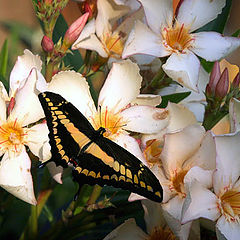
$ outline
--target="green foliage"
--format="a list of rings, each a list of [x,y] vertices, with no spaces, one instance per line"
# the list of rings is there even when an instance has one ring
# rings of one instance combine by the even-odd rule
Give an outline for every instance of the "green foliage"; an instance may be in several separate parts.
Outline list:
[[[6,75],[7,71],[8,59],[8,42],[6,39],[1,49],[0,56],[0,80],[4,85],[6,88],[7,90],[9,87],[9,83],[6,78],[7,77]]]
[[[168,104],[168,102],[178,103],[187,97],[192,93],[190,92],[182,92],[184,93],[179,93],[173,94],[162,96],[162,101],[160,105],[157,107],[161,108],[165,108]]]

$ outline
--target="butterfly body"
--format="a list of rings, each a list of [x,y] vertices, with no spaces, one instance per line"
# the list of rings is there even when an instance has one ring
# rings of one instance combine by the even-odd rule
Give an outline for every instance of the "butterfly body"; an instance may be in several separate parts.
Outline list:
[[[69,164],[73,165],[73,178],[81,184],[86,183],[91,185],[96,184],[102,186],[106,184],[116,187],[126,189],[144,196],[150,199],[158,202],[162,202],[162,188],[159,182],[152,172],[138,159],[125,149],[102,135],[106,131],[102,126],[96,131],[91,124],[79,110],[59,95],[51,92],[40,93],[39,98],[45,113],[48,126],[52,157],[52,161],[66,168]]]

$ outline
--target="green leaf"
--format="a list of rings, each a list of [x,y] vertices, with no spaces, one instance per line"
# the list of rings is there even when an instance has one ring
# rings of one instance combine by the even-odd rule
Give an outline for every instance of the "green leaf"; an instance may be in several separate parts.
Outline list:
[[[161,108],[165,108],[167,106],[168,102],[178,103],[187,97],[192,93],[190,92],[182,92],[184,93],[169,94],[171,95],[162,96],[162,101],[160,105],[157,107]]]
[[[240,35],[240,29],[238,29],[234,34],[233,32],[232,37],[239,37]]]
[[[64,59],[64,62],[65,66],[71,66],[76,72],[83,64],[83,60],[81,55],[78,50],[72,51],[74,53],[72,54],[67,54]],[[53,34],[53,42],[56,43],[61,37],[63,38],[66,31],[67,31],[68,27],[68,26],[62,15],[60,15],[56,23]]]
[[[9,89],[9,83],[5,77],[3,77],[0,73],[0,80],[4,85],[7,90]]]
[[[8,61],[8,42],[6,39],[1,49],[0,58],[0,75],[4,78],[6,78],[6,74]]]
[[[223,8],[222,13],[218,15],[218,17],[204,26],[197,30],[196,32],[211,31],[220,32],[218,33],[223,33],[226,23],[227,22],[230,11],[231,10],[232,0],[227,0],[226,2],[226,6]]]

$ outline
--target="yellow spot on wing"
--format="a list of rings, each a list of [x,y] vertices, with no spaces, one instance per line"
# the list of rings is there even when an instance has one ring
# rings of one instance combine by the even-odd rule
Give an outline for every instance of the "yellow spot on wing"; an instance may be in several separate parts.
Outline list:
[[[61,119],[60,122],[65,125],[66,124],[67,124],[71,121],[68,119]]]
[[[126,175],[128,178],[132,178],[132,174],[130,170],[128,169],[126,169]]]
[[[160,197],[161,197],[161,195],[159,191],[155,192],[155,196],[156,195]]]
[[[125,166],[121,165],[120,168],[120,173],[123,175],[125,175]]]
[[[114,163],[114,170],[118,172],[119,170],[119,164],[116,160]]]
[[[94,179],[96,177],[96,173],[92,171],[88,174],[88,176],[92,176]]]
[[[77,170],[80,174],[82,170],[82,168],[81,167],[76,167],[75,170]]]
[[[58,118],[61,119],[65,119],[66,117],[66,115],[58,115]]]
[[[125,181],[125,176],[120,176],[119,178],[119,182],[120,180]]]
[[[109,180],[109,175],[104,175],[102,178],[105,180]]]
[[[56,145],[59,151],[64,147],[60,144],[59,144],[57,145]]]
[[[87,175],[89,171],[90,170],[84,169],[82,172],[83,175],[84,173],[87,177]]]
[[[146,184],[142,181],[140,181],[140,186],[144,188],[146,188]]]
[[[136,175],[134,175],[134,183],[137,184],[138,184],[138,179]]]
[[[64,113],[61,111],[55,111],[55,114],[58,115],[62,115]]]

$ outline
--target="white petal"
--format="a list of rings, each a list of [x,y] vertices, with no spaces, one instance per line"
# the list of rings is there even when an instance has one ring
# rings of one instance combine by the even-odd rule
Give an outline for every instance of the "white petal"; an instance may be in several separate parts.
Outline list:
[[[218,136],[215,137],[217,157],[216,158],[216,168],[217,170],[214,174],[214,192],[218,195],[220,191],[226,188],[226,187],[230,187],[236,182],[240,175],[240,160],[239,162],[240,150],[239,146],[240,138],[240,132],[236,133],[238,134],[233,135],[233,134]]]
[[[16,118],[20,121],[22,121],[22,126],[26,126],[27,125],[35,122],[44,117],[44,113],[41,105],[38,98],[39,91],[36,89],[36,85],[39,77],[36,69],[34,68],[33,68],[30,73],[23,87],[17,91],[16,97],[15,100],[15,104],[10,116],[10,117],[15,119]]]
[[[115,142],[127,150],[140,160],[140,161],[146,165],[147,165],[146,161],[142,152],[136,139],[134,139],[134,138],[124,134],[120,134],[114,139],[114,143]]]
[[[83,40],[76,43],[75,44],[73,49],[77,49],[81,48],[95,51],[99,53],[99,55],[103,57],[103,58],[107,58],[108,56],[108,54],[103,45],[99,40],[95,34],[92,34],[88,37],[90,38],[83,39]]]
[[[24,50],[24,55],[20,56],[18,56],[17,60],[11,72],[10,77],[10,96],[14,96],[13,95],[17,89],[22,87],[32,68],[36,68],[37,70],[41,71],[42,63],[40,57],[37,55],[32,54],[28,49]]]
[[[55,166],[57,165],[53,162],[49,162],[47,165],[47,167],[50,173],[53,178],[57,183],[62,184],[62,180],[63,168],[62,166]]]
[[[139,21],[136,21],[136,23],[133,29],[130,33],[127,41],[126,41],[124,49],[122,55],[123,58],[126,58],[132,55],[137,54],[146,54],[158,57],[162,57],[170,55],[169,54],[169,53],[162,44],[162,41],[160,35],[158,35],[148,28],[146,25]]]
[[[233,97],[230,101],[229,106],[229,112],[231,128],[231,133],[236,132],[240,130],[240,101],[234,98]]]
[[[224,37],[219,33],[215,32],[198,32],[200,33],[195,33],[194,36],[195,40],[191,49],[194,53],[208,61],[215,61],[226,56],[227,55],[240,45],[240,39],[236,40],[234,38],[230,38]]]
[[[186,199],[184,203],[183,210],[182,223],[185,223],[193,220],[202,217],[209,219],[213,221],[216,221],[220,215],[220,213],[218,210],[218,200],[215,194],[214,194],[209,190],[201,185],[199,182],[195,181],[191,182],[193,183],[188,184],[188,193]]]
[[[200,183],[206,188],[210,189],[212,187],[213,181],[212,183],[213,171],[215,170],[205,170],[200,167],[196,166],[194,166],[188,171],[184,178],[184,183],[190,183],[194,180],[196,180]]]
[[[102,0],[98,0],[97,2],[97,6],[98,12],[96,20],[96,32],[98,37],[102,38],[104,34],[106,34],[112,31],[110,23],[110,20],[115,20],[115,21],[120,18],[129,11],[129,8],[125,6],[120,6],[116,4],[112,1]]]
[[[170,119],[169,120],[169,124],[167,128],[169,133],[170,132],[171,132],[182,129],[187,126],[190,125],[197,123],[196,119],[194,115],[189,109],[182,105],[169,102],[167,108],[166,108],[169,112]]]
[[[30,150],[34,155],[39,157],[40,159],[40,161],[44,161],[50,159],[51,155],[50,150],[49,148],[48,151],[44,151],[44,144],[47,144],[49,140],[48,135],[49,131],[46,123],[40,123],[42,124],[37,124],[28,129],[26,144],[30,149]]]
[[[139,0],[142,4],[143,5],[148,24],[156,33],[160,33],[161,29],[169,24],[171,24],[173,18],[172,1],[173,0],[157,0],[159,1],[153,0]]]
[[[167,126],[169,121],[169,115],[168,110],[164,109],[157,108],[149,106],[133,106],[124,110],[120,113],[122,117],[124,122],[126,122],[126,126],[124,126],[124,129],[130,131],[148,134],[155,133],[159,132]]]
[[[184,0],[181,4],[178,12],[177,19],[179,22],[191,27],[191,31],[193,31],[201,27],[209,22],[213,20],[222,12],[222,8],[226,5],[226,0],[215,0],[211,1],[207,0]]]
[[[148,94],[140,94],[136,99],[131,102],[131,104],[136,105],[141,105],[154,106],[152,107],[158,106],[161,102],[161,97],[160,95]]]
[[[192,125],[185,128],[181,131],[174,133],[170,133],[165,135],[165,140],[163,148],[160,157],[162,161],[164,169],[165,170],[168,177],[169,177],[178,170],[182,168],[184,162],[195,153],[200,146],[205,132],[204,128],[198,125]]]
[[[122,224],[115,229],[102,240],[124,240],[128,239],[135,240],[141,240],[146,239],[148,238],[147,234],[142,231],[136,224],[135,219],[131,218],[127,220]]]
[[[2,159],[0,163],[0,186],[4,188],[4,189],[20,199],[31,204],[36,205],[37,203],[34,195],[33,184],[31,173],[30,171],[31,167],[31,161],[26,151],[24,147],[22,151],[19,155],[12,158],[9,158],[8,154],[6,152]]]
[[[208,131],[205,135],[198,150],[197,151],[191,158],[187,160],[185,164],[193,166],[196,165],[204,169],[209,170],[214,170],[216,167],[216,151],[215,140],[213,137],[213,136],[212,132]]]
[[[6,121],[6,109],[7,111],[6,104],[6,100],[1,90],[0,91],[0,125],[4,122]],[[5,88],[2,83],[1,81],[0,83],[0,89],[5,89]]]
[[[164,217],[163,217],[161,204],[146,199],[141,201],[144,211],[144,217],[146,225],[147,231],[150,234],[154,228],[155,227],[164,227],[165,223]]]
[[[168,225],[176,236],[181,240],[187,240],[189,235],[190,230],[192,223],[190,222],[183,225],[180,221],[182,207],[184,199],[180,198],[176,196],[176,197],[172,199],[167,203],[162,205],[163,209],[163,214],[165,218]]]
[[[194,91],[198,92],[198,85],[199,75],[200,63],[198,59],[193,53],[188,51],[187,53],[183,54],[178,54],[174,53],[168,58],[167,62],[163,65],[162,66],[163,69],[169,77],[178,82],[182,85]]]
[[[130,193],[128,200],[130,202],[141,200],[147,199],[146,198],[142,196],[135,193]]]
[[[127,105],[139,95],[142,79],[141,75],[139,73],[139,69],[137,64],[133,63],[129,60],[124,60],[124,61],[113,63],[113,66],[108,75],[103,87],[102,88],[99,95],[98,105],[105,106],[112,110],[116,112],[123,108]]]
[[[226,238],[226,239],[230,240],[234,240],[239,239],[240,233],[240,226],[239,222],[235,221],[237,222],[230,221],[230,222],[226,220],[224,216],[221,216],[217,222],[216,226],[219,230]]]
[[[88,117],[92,115],[96,112],[96,109],[89,90],[89,86],[86,80],[81,74],[74,71],[62,71],[55,75],[54,76],[49,84],[48,89],[48,90],[61,95],[70,102],[81,111],[81,113]]]

